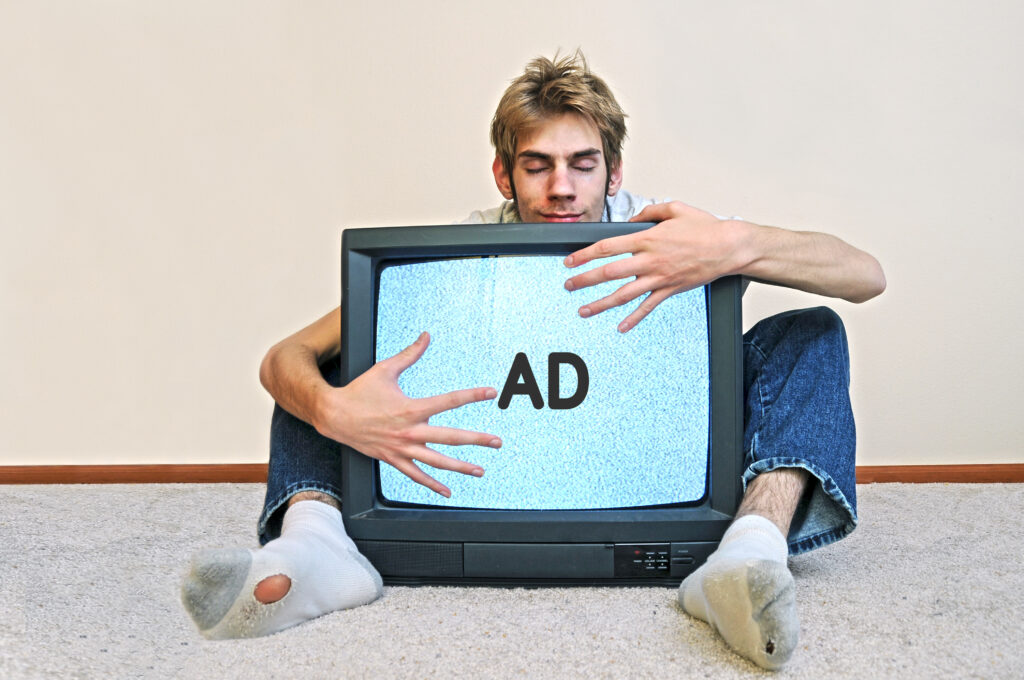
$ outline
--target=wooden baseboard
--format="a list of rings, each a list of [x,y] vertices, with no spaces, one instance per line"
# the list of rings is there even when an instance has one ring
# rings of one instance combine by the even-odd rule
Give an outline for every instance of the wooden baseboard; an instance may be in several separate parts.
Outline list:
[[[193,464],[189,465],[68,465],[46,466],[0,466],[0,484],[112,484],[141,483],[265,483],[267,475],[267,464]],[[978,464],[966,465],[859,466],[856,470],[857,483],[1024,483],[1024,464]]]
[[[901,482],[905,483],[1024,483],[1024,464],[965,464],[963,465],[915,465],[893,466],[858,466],[856,470],[857,482],[861,484]]]
[[[46,466],[0,466],[0,484],[115,484],[138,483],[265,483],[267,478],[267,464],[189,464],[141,465],[68,465]]]

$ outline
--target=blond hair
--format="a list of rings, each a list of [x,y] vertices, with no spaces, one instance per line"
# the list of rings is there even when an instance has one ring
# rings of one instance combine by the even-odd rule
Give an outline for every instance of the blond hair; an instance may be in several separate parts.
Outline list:
[[[557,52],[553,61],[541,56],[530,62],[522,75],[512,81],[500,100],[491,124],[491,140],[507,174],[512,175],[518,135],[536,126],[548,117],[568,113],[577,113],[592,122],[600,133],[608,175],[620,164],[623,142],[626,136],[625,115],[605,82],[591,72],[581,51],[577,49],[574,54],[559,59]]]

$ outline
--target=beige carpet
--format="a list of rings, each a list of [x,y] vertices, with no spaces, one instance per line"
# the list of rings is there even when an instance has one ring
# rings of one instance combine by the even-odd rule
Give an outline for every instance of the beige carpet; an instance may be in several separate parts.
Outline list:
[[[254,523],[262,498],[261,485],[116,485],[107,486],[0,486],[0,678],[731,678],[766,674],[730,653],[705,624],[687,618],[676,605],[674,589],[562,589],[387,588],[382,600],[360,609],[337,613],[262,640],[208,642],[195,632],[178,599],[178,585],[191,553],[203,547],[254,545]],[[885,485],[860,486],[861,524],[853,536],[833,546],[790,560],[797,582],[802,627],[800,648],[780,678],[1024,678],[1024,485]]]

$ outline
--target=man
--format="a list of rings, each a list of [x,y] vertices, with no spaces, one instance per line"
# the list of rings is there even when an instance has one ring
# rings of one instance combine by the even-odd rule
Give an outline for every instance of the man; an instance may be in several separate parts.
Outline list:
[[[329,612],[371,602],[382,593],[381,578],[346,535],[340,512],[340,466],[336,441],[393,466],[438,493],[449,497],[451,491],[416,464],[481,476],[483,468],[433,451],[429,444],[501,446],[501,439],[491,434],[431,426],[428,418],[440,412],[497,396],[494,387],[476,387],[424,399],[408,399],[398,387],[397,376],[419,359],[430,342],[426,332],[399,354],[380,362],[343,388],[339,384],[340,309],[273,346],[261,365],[261,381],[276,400],[266,503],[258,528],[262,550],[226,549],[199,554],[183,587],[183,602],[205,636],[213,638],[265,635]],[[644,221],[658,224],[637,234],[606,239],[566,257],[567,270],[610,255],[632,254],[566,280],[566,289],[579,290],[609,280],[625,280],[616,292],[580,307],[579,314],[587,318],[644,297],[617,327],[627,333],[670,296],[730,274],[857,302],[881,294],[886,282],[875,258],[827,234],[791,231],[720,218],[681,203],[656,203],[622,191],[624,116],[607,85],[589,72],[580,53],[560,60],[535,59],[506,91],[495,114],[490,134],[497,153],[491,170],[505,201],[499,208],[471,214],[469,222]],[[848,394],[848,357],[842,325],[835,313],[820,308],[779,315],[760,322],[744,336],[746,494],[716,553],[680,586],[679,599],[686,612],[710,623],[736,652],[767,668],[781,667],[796,646],[798,632],[793,583],[786,556],[825,545],[848,534],[856,524],[853,423]]]

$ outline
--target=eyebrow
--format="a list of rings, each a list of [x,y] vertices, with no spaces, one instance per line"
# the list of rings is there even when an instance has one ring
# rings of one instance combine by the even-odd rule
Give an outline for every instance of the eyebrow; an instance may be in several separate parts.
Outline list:
[[[517,159],[536,159],[550,162],[552,159],[552,155],[536,151],[527,150],[518,154]],[[601,149],[590,148],[573,153],[570,157],[570,161],[602,155]]]

